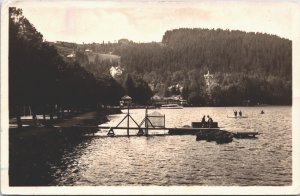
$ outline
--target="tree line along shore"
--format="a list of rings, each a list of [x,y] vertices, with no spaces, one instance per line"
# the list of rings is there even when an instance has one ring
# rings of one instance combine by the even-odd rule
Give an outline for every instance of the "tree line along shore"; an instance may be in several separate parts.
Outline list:
[[[52,43],[44,40],[42,35],[22,13],[21,9],[10,7],[9,12],[9,112],[10,118],[16,117],[18,126],[21,126],[21,116],[24,107],[30,107],[34,120],[37,115],[49,115],[51,124],[54,114],[59,118],[64,118],[65,110],[71,113],[95,110],[100,106],[119,105],[120,98],[126,94],[132,97],[134,103],[138,105],[149,105],[152,96],[157,95],[164,97],[179,95],[193,106],[228,106],[239,105],[245,100],[250,100],[255,103],[288,105],[292,103],[292,82],[291,41],[273,35],[216,29],[178,29],[167,31],[160,42],[144,43],[137,43],[124,39],[116,43],[102,43],[80,44],[61,42]],[[92,60],[87,57],[91,52],[99,54],[112,54],[121,58],[117,62],[103,59],[97,57]],[[203,76],[208,70],[215,75],[210,85],[206,84]],[[110,73],[111,67],[119,67],[123,74],[113,77]],[[74,53],[74,58],[67,58],[65,50]]]

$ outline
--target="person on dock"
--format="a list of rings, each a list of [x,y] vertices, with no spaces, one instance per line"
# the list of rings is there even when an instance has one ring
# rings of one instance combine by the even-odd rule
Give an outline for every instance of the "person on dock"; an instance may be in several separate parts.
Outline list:
[[[213,119],[209,116],[208,117],[208,127],[211,128],[213,123]]]
[[[206,123],[206,119],[204,118],[207,116],[204,115],[201,122],[201,127],[205,127]]]
[[[234,116],[237,117],[237,112],[238,111],[234,110]]]
[[[240,109],[239,114],[239,116],[242,117],[242,111]]]

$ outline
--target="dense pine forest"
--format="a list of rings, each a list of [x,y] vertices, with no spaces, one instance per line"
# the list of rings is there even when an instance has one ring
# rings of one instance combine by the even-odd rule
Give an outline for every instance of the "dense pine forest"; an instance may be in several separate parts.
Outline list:
[[[126,78],[126,74],[130,73],[132,77],[142,79],[147,82],[155,94],[162,96],[180,95],[194,105],[212,105],[216,106],[229,105],[240,105],[247,99],[253,104],[291,104],[292,97],[292,43],[290,40],[281,38],[277,36],[259,33],[248,33],[240,31],[198,29],[176,29],[167,32],[163,35],[162,42],[142,43],[137,43],[124,39],[121,40],[117,43],[109,43],[75,44],[65,43],[55,44],[57,47],[68,46],[77,51],[77,60],[89,70],[94,73],[99,73],[108,72],[110,66],[116,66],[116,61],[108,61],[97,59],[91,62],[84,50],[87,49],[92,50],[96,54],[110,54],[119,55],[121,59],[120,65],[124,71],[120,79],[122,84]],[[210,86],[205,84],[204,75],[209,71],[214,76],[213,81]]]
[[[165,87],[176,84],[180,84],[184,89],[184,97],[195,104],[230,105],[240,104],[242,100],[250,100],[254,103],[285,104],[291,104],[292,54],[292,45],[291,41],[271,35],[255,33],[247,33],[239,31],[232,31],[200,29],[178,29],[171,31],[167,31],[163,37],[162,43],[140,44],[131,44],[128,50],[123,48],[116,52],[122,56],[122,61],[130,73],[134,71],[142,75],[146,81],[158,85],[164,84]],[[214,82],[209,86],[205,86],[203,75],[209,70],[214,76]]]
[[[63,110],[79,110],[83,108],[94,108],[98,105],[117,105],[121,97],[126,94],[130,95],[136,104],[151,104],[150,99],[154,94],[163,97],[175,95],[180,95],[194,106],[223,106],[242,105],[246,99],[253,104],[292,104],[292,41],[273,35],[216,29],[176,29],[168,31],[162,36],[162,42],[142,43],[136,43],[123,38],[116,43],[103,43],[79,44],[63,42],[47,42],[43,40],[43,36],[22,14],[22,9],[10,8],[9,15],[9,100],[11,116],[19,116],[21,109],[25,106],[31,106],[33,114],[40,113],[53,115],[60,112],[59,116],[63,115]],[[203,76],[209,71],[213,76],[211,84],[207,85]],[[122,71],[115,76],[111,76],[111,67],[117,68]]]

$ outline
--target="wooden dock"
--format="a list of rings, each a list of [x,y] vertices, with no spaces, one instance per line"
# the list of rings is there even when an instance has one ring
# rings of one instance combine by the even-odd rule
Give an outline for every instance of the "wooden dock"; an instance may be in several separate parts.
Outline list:
[[[223,132],[225,131],[233,135],[233,137],[237,139],[256,138],[257,135],[259,135],[259,132],[255,131],[247,131],[243,132],[241,131],[235,132],[233,131],[221,130],[220,127],[214,128],[198,128],[186,127],[178,128],[156,127],[124,127],[102,126],[91,126],[73,125],[75,126],[67,127],[59,127],[57,128],[63,129],[71,134],[80,134],[82,135],[87,134],[91,134],[96,135],[94,134],[102,130],[107,130],[107,136],[113,137],[114,136],[122,137],[127,136],[125,137],[132,136],[154,136],[177,135],[195,135],[200,132],[213,133]],[[116,134],[118,130],[138,130],[138,133],[130,134],[122,135]],[[169,132],[165,133],[154,133],[152,132],[156,130],[165,131],[167,130]],[[147,130],[149,132],[146,132],[146,128]]]
[[[208,131],[212,132],[215,131],[219,131],[220,129],[219,127],[215,128],[186,128],[182,127],[184,128],[169,128],[168,131],[169,129],[169,134],[172,135],[196,135],[198,132],[203,131]]]
[[[145,117],[142,122],[138,124],[129,113],[129,108],[128,106],[126,116],[115,126],[107,126],[85,125],[79,125],[81,124],[62,126],[58,126],[64,133],[78,135],[85,135],[90,134],[94,135],[98,132],[103,132],[104,129],[107,134],[102,136],[107,136],[111,137],[118,136],[124,137],[125,136],[153,136],[176,135],[191,135],[202,134],[219,135],[225,133],[230,135],[237,139],[248,138],[255,138],[260,133],[252,131],[244,131],[246,132],[238,131],[228,131],[220,128],[217,122],[210,122],[212,123],[204,122],[192,122],[191,126],[177,127],[165,127],[165,116],[163,115],[152,114],[148,115],[147,107],[145,113]],[[155,118],[159,118],[160,122],[158,125],[155,121],[150,120],[155,117]],[[116,134],[120,130],[127,130],[126,134],[123,132],[119,132],[122,134]],[[165,132],[159,134],[154,130],[160,130]],[[127,126],[120,126],[122,122],[126,122]],[[134,122],[133,127],[129,122],[130,120]],[[165,133],[166,129],[169,132]],[[133,130],[135,130],[133,134]]]

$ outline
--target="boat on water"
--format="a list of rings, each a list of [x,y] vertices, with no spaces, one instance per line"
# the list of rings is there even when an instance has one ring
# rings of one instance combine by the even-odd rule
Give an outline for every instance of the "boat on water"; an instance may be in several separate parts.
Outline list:
[[[229,143],[233,141],[234,134],[224,130],[221,130],[217,131],[209,131],[211,132],[203,131],[199,131],[196,135],[196,141],[205,140],[209,142],[214,141],[218,144],[220,144]]]
[[[161,108],[168,109],[183,109],[183,106],[176,104],[164,104],[166,105],[162,105]]]
[[[174,128],[169,128],[169,130],[168,134],[171,135],[195,135],[197,136],[196,140],[216,141],[218,143],[229,143],[233,141],[233,138],[241,139],[254,138],[254,140],[259,133],[257,132],[259,131],[249,130],[247,131],[243,130],[229,131],[221,129],[218,125],[218,122],[213,122],[210,124],[206,122],[192,122],[191,125],[192,126],[186,125],[182,127]]]
[[[233,141],[234,134],[225,130],[221,130],[217,122],[208,123],[206,122],[192,122],[192,126],[188,126],[186,125],[182,127],[169,129],[169,134],[172,135],[196,135],[196,141],[205,140],[209,142],[215,141],[218,144],[222,144],[229,143]]]

